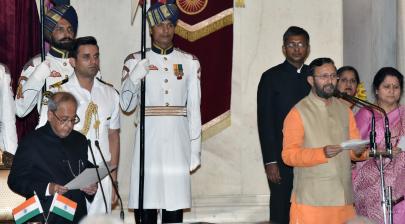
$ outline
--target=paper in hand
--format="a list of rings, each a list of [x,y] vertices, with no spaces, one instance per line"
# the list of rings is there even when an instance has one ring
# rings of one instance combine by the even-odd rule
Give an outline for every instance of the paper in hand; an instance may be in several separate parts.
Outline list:
[[[353,139],[346,141],[341,143],[340,145],[343,149],[348,150],[362,148],[367,147],[365,146],[369,144],[369,140]]]
[[[70,190],[79,189],[86,187],[90,185],[98,182],[98,178],[96,168],[86,168],[85,170],[72,180],[64,186],[66,187]],[[106,167],[104,164],[100,164],[98,169],[99,174],[101,179],[102,179],[108,175],[108,172]],[[108,167],[111,172],[117,168],[116,164],[115,166],[110,165]]]

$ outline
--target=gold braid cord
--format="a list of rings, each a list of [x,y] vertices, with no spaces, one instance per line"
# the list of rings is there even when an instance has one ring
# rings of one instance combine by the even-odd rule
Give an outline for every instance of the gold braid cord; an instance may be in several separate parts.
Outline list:
[[[96,103],[90,102],[86,110],[85,114],[85,118],[83,127],[81,131],[80,131],[83,135],[87,136],[87,134],[89,130],[93,115],[94,115],[95,121],[93,127],[96,131],[96,137],[98,140],[99,136],[99,129],[100,121],[98,115],[98,107]]]
[[[213,16],[194,25],[188,24],[181,20],[178,20],[177,25],[175,29],[175,33],[179,36],[183,38],[188,40],[189,42],[193,42],[198,40],[215,32],[223,28],[233,24],[233,8],[229,8]]]

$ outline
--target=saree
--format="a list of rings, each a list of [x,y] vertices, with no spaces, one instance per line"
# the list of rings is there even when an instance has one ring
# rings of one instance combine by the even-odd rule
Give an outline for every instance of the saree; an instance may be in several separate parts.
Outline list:
[[[383,211],[381,204],[381,183],[379,169],[380,160],[371,158],[367,161],[357,162],[353,171],[353,186],[356,212],[360,215],[368,217],[377,223],[384,223]],[[384,158],[383,161],[385,185],[392,187],[392,199],[395,200],[401,197],[405,194],[405,152],[401,152],[392,159]],[[405,135],[405,106],[400,106],[387,114],[389,119],[392,146],[396,147],[401,137]],[[371,112],[364,108],[361,108],[355,117],[357,126],[359,129],[362,139],[369,139],[370,128],[371,124]],[[384,116],[376,111],[375,116],[376,122],[375,126],[376,130],[376,141],[378,150],[385,150],[384,125]],[[405,223],[405,200],[393,205],[393,224],[401,224]]]

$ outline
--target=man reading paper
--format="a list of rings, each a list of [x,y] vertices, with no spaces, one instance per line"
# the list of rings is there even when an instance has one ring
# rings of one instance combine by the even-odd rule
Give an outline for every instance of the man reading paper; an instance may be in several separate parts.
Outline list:
[[[64,92],[58,92],[52,96],[48,103],[48,121],[46,125],[30,133],[22,140],[17,149],[8,179],[8,185],[14,192],[28,198],[32,196],[35,192],[40,200],[45,216],[48,212],[50,207],[55,193],[61,194],[77,203],[76,213],[72,222],[61,217],[54,215],[49,216],[48,223],[76,223],[87,214],[86,199],[92,201],[97,190],[97,184],[88,186],[79,190],[70,190],[63,186],[73,179],[87,168],[92,166],[87,159],[87,141],[84,135],[74,130],[73,127],[79,120],[76,114],[78,104],[75,98],[72,94]],[[39,216],[32,219],[36,221],[43,221],[43,217]]]

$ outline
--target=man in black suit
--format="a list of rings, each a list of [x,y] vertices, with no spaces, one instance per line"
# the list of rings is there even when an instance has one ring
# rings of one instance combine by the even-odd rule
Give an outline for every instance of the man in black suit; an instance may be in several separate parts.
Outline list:
[[[55,193],[61,194],[77,203],[77,207],[74,218],[73,223],[76,223],[87,214],[86,203],[86,199],[90,201],[92,200],[97,189],[97,185],[95,184],[79,190],[70,190],[63,186],[81,173],[87,167],[91,167],[90,163],[87,159],[87,139],[80,133],[73,130],[73,125],[79,122],[76,112],[78,104],[74,96],[69,93],[63,92],[58,92],[52,96],[48,103],[48,121],[46,125],[28,134],[20,143],[16,152],[8,179],[8,185],[14,192],[23,196],[29,198],[35,193],[38,197],[40,201],[46,217]],[[54,214],[49,215],[48,223],[72,223],[65,219]],[[42,215],[33,218],[37,221],[43,221]]]
[[[283,43],[282,50],[286,58],[283,63],[271,68],[263,73],[258,87],[257,98],[257,106],[258,128],[265,171],[267,176],[271,194],[270,203],[270,220],[272,223],[289,224],[289,219],[290,199],[293,182],[293,168],[284,164],[281,157],[283,134],[282,135],[283,122],[287,114],[295,104],[309,93],[310,87],[306,80],[309,70],[308,66],[304,63],[310,51],[309,36],[305,30],[299,27],[292,26],[287,29],[283,36]]]

